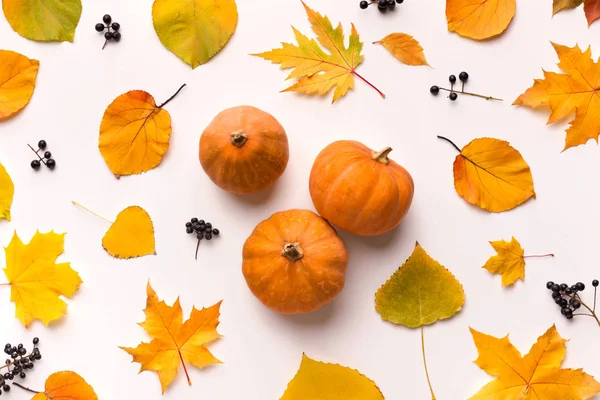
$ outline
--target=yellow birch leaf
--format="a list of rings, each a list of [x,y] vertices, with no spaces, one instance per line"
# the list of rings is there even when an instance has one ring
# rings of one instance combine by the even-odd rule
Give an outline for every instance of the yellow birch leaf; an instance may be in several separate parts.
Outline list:
[[[514,17],[516,9],[516,0],[483,0],[479,1],[463,0],[446,0],[446,14],[448,25],[448,30],[457,33],[461,36],[476,40],[485,40],[502,34],[506,29]]]
[[[542,107],[551,109],[551,113],[547,123],[550,124],[564,119],[575,114],[575,118],[570,123],[570,127],[566,130],[567,134],[563,151],[582,144],[593,138],[597,143],[600,132],[600,85],[600,65],[592,59],[592,53],[590,47],[583,53],[578,45],[572,48],[552,43],[560,61],[558,65],[565,73],[562,74],[544,71],[544,79],[535,79],[532,87],[518,97],[513,104],[526,106],[534,109]]]
[[[560,369],[566,354],[565,341],[558,333],[554,325],[545,334],[541,336],[523,358],[520,353],[510,342],[508,337],[498,338],[481,333],[471,328],[471,333],[478,351],[479,356],[475,362],[480,368],[496,378],[485,386],[469,400],[515,399],[524,400],[586,400],[600,392],[600,384],[592,376],[587,374],[581,369]]]
[[[170,115],[163,107],[169,103],[186,85],[184,83],[174,95],[162,104],[157,106],[154,99],[149,93],[139,90],[131,91],[119,96],[108,106],[103,117],[100,128],[99,149],[108,167],[117,178],[124,175],[142,174],[158,166],[169,147],[169,140],[172,132]]]
[[[566,9],[570,9],[579,7],[583,2],[583,0],[553,0],[553,15],[557,14],[557,13]]]
[[[11,219],[11,215],[10,211],[13,200],[14,192],[14,186],[12,181],[6,170],[2,164],[0,164],[0,219],[7,219],[9,222]]]
[[[447,138],[439,136],[437,137],[449,142],[460,153],[456,158],[454,164],[454,184],[457,193],[469,203],[491,212],[501,212],[510,210],[522,204],[529,199],[535,196],[532,174],[529,166],[518,151],[512,147],[508,142],[492,138],[481,138],[475,139],[465,146],[462,150]]]
[[[326,363],[310,359],[304,353],[300,367],[295,377],[290,381],[286,390],[280,400],[384,400],[384,396],[374,382],[356,370],[336,364]]]
[[[82,10],[82,5],[81,0],[2,0],[4,13],[13,30],[23,37],[35,41],[73,41],[75,30],[78,24]]]
[[[9,118],[24,108],[29,102],[33,94],[35,88],[37,75],[39,68],[39,61],[28,58],[16,52],[5,50],[0,50],[0,121]]]
[[[16,316],[27,329],[34,319],[41,320],[45,325],[67,314],[67,305],[60,296],[72,297],[78,290],[82,282],[77,272],[72,269],[69,263],[55,263],[57,258],[64,250],[64,234],[57,234],[53,232],[43,234],[36,232],[29,244],[25,245],[20,239],[15,232],[9,246],[5,248],[6,264],[5,273],[11,288],[11,300],[16,304]]]
[[[304,2],[302,2],[313,30],[317,37],[319,44],[292,27],[298,45],[283,42],[281,48],[258,54],[251,54],[281,65],[281,69],[294,68],[287,79],[295,78],[297,82],[283,91],[294,91],[310,95],[325,95],[335,88],[332,103],[346,95],[349,90],[354,88],[354,75],[362,80],[378,92],[382,98],[386,96],[354,70],[362,63],[363,57],[361,53],[363,46],[356,29],[353,23],[348,46],[346,47],[343,29],[340,23],[335,29],[328,17],[322,15],[308,7]],[[319,42],[328,51],[327,53],[320,47]]]
[[[145,311],[146,320],[139,325],[154,339],[148,343],[142,343],[135,348],[121,347],[121,349],[133,356],[133,361],[141,364],[140,372],[147,371],[155,371],[158,375],[161,385],[163,394],[177,376],[179,368],[182,365],[190,386],[192,384],[187,370],[186,362],[201,369],[209,365],[223,363],[212,355],[205,346],[222,337],[217,331],[219,321],[221,301],[210,307],[199,310],[193,307],[189,319],[183,323],[182,309],[178,298],[173,306],[168,306],[163,300],[161,302],[148,282],[147,289],[147,303]]]
[[[392,55],[405,64],[413,66],[422,66],[424,65],[429,66],[420,43],[410,35],[402,33],[392,33],[373,44],[382,44]]]
[[[148,213],[143,208],[136,206],[130,206],[119,213],[115,221],[103,237],[102,244],[104,248],[111,256],[121,259],[126,259],[156,254],[155,249],[155,243],[153,223]]]
[[[52,374],[46,381],[45,386],[45,391],[37,394],[31,400],[97,400],[98,398],[92,387],[80,376],[73,372],[67,371],[63,371]]]
[[[155,0],[152,10],[154,28],[163,45],[182,60],[194,68],[209,61],[214,56],[227,44],[236,29],[238,18],[237,6],[235,0]]]

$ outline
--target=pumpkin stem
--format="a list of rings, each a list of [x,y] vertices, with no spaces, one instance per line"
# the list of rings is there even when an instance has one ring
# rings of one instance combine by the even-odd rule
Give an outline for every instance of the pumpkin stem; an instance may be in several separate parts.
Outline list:
[[[300,244],[301,243],[295,242],[297,243],[287,243],[285,244],[281,253],[282,256],[287,257],[290,261],[294,262],[303,258],[304,256],[302,248]]]
[[[377,152],[373,151],[372,154],[372,158],[378,162],[388,165],[389,163],[389,159],[388,157],[389,153],[393,150],[391,147],[387,147],[382,150],[383,151]]]
[[[239,148],[240,148],[247,142],[248,138],[247,134],[242,130],[241,129],[231,133],[230,139],[232,144]]]

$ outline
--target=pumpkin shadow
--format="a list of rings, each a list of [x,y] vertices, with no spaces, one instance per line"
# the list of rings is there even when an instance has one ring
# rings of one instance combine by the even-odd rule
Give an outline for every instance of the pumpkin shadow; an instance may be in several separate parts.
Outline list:
[[[242,195],[230,193],[228,193],[229,197],[234,199],[235,201],[243,203],[247,205],[254,206],[259,206],[263,205],[269,201],[275,194],[278,190],[279,186],[277,182],[268,188],[255,193]]]
[[[397,243],[404,237],[407,224],[399,224],[401,225],[390,231],[380,235],[374,236],[361,236],[336,228],[337,232],[344,242],[347,249],[359,248],[365,245],[368,247],[377,249],[386,248]]]
[[[300,330],[309,330],[315,327],[321,327],[329,322],[335,316],[337,307],[336,300],[334,300],[318,310],[309,313],[299,314],[285,314],[275,313],[273,318],[278,320],[281,325],[286,325],[295,331]]]

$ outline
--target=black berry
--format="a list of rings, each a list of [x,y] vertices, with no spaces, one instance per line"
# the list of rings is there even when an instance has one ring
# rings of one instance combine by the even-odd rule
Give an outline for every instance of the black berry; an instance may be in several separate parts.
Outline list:
[[[5,391],[3,392],[10,392],[11,388],[9,385],[4,385],[2,389]]]
[[[452,102],[453,101],[457,100],[458,96],[457,93],[453,92],[451,94],[450,92],[449,98]]]
[[[560,299],[560,302],[559,303],[561,307],[566,307],[568,305],[568,301],[565,299]]]
[[[547,289],[551,289],[554,284],[554,282],[550,281],[546,284]]]
[[[367,9],[369,5],[370,4],[366,1],[364,0],[360,2],[360,8],[363,9]]]
[[[113,35],[113,40],[117,42],[119,42],[121,38],[121,33],[119,32],[114,32]]]
[[[187,234],[191,234],[195,231],[194,230],[191,226],[186,228],[186,232]]]
[[[575,299],[570,302],[570,306],[574,309],[579,309],[581,307],[581,303],[577,300],[576,301]]]
[[[581,282],[577,282],[576,285],[575,285],[578,291],[584,291],[585,289],[585,285]]]
[[[34,160],[31,162],[31,166],[34,170],[38,170],[40,168],[41,164],[39,160]]]
[[[573,312],[570,308],[566,307],[568,308],[564,308],[561,310],[564,316],[568,318],[573,316]]]
[[[456,82],[456,80],[457,80],[455,75],[450,75],[449,78],[450,83],[452,83],[452,84]]]
[[[379,11],[384,12],[387,10],[387,4],[388,4],[387,0],[379,0],[378,7]]]
[[[211,240],[212,238],[212,234],[210,233],[205,233],[205,239],[207,240]]]
[[[45,140],[40,140],[38,143],[38,145],[39,149],[44,150],[47,146],[47,144]]]
[[[209,222],[205,224],[205,229],[208,230],[212,229],[212,224]]]
[[[463,71],[459,74],[459,78],[461,82],[466,82],[468,80],[469,76],[469,74],[468,73]]]
[[[44,158],[49,159],[52,157],[52,153],[50,151],[46,151],[44,154]]]
[[[562,295],[558,292],[552,292],[552,298],[555,299],[561,296]]]
[[[594,287],[598,287],[600,282],[596,279],[595,278],[592,282],[592,286]]]
[[[205,225],[207,223],[203,220],[200,220],[197,222],[201,225]]]
[[[111,16],[107,14],[103,16],[103,20],[105,24],[110,24],[112,20]]]
[[[19,376],[20,376],[21,379],[25,379],[27,375],[26,376],[25,372],[21,372]]]
[[[573,285],[572,284],[571,289],[573,292],[577,292],[578,291],[576,287],[576,285]]]
[[[397,0],[395,1],[399,4],[401,4],[405,1],[403,0]]]
[[[111,26],[114,31],[118,31],[120,28],[120,24],[116,22],[113,22]]]
[[[395,4],[394,0],[389,0],[388,3],[388,9],[392,10],[395,9],[396,3]]]
[[[431,86],[430,91],[430,93],[434,95],[438,95],[440,90],[440,88],[438,86],[434,85],[435,86]]]
[[[54,159],[48,159],[47,163],[46,161],[46,166],[50,169],[54,169],[56,165],[56,163]]]
[[[112,40],[114,35],[113,32],[106,32],[104,35],[105,39],[108,40]]]
[[[563,291],[567,289],[568,287],[569,286],[565,283],[561,283],[563,284],[560,284],[560,290]]]
[[[564,292],[565,292],[565,294],[569,295],[573,293],[573,290],[571,288],[567,287]]]
[[[191,219],[191,222],[192,224],[200,222],[198,220],[198,218],[195,218],[195,217]]]
[[[219,230],[215,228],[215,229],[212,230],[212,234],[215,236],[219,236],[220,232]]]
[[[95,30],[98,32],[100,32],[104,31],[105,27],[105,25],[101,23],[97,23],[95,26]]]
[[[192,227],[192,223],[190,222],[188,222],[184,225],[187,227],[185,228]]]

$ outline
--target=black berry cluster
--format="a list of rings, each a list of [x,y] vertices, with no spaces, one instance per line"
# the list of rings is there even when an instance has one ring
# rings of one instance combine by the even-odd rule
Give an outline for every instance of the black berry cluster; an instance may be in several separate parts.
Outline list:
[[[120,25],[118,22],[112,22],[112,18],[109,14],[103,15],[103,23],[97,23],[95,26],[96,31],[101,33],[104,32],[104,36],[106,40],[104,44],[103,49],[109,41],[113,41],[118,42],[121,40]]]
[[[368,8],[370,5],[377,4],[377,7],[380,12],[385,12],[388,10],[395,10],[396,4],[402,4],[405,0],[374,0],[368,1],[364,0],[360,2],[360,8],[364,10]]]
[[[188,222],[186,224],[186,234],[196,234],[198,241],[196,249],[196,254],[195,258],[197,259],[197,256],[200,243],[203,240],[212,240],[213,237],[219,236],[220,232],[218,229],[214,228],[210,222],[206,222],[197,218],[193,218]]]
[[[23,379],[27,377],[26,371],[34,368],[34,362],[41,360],[42,356],[38,346],[39,342],[39,338],[34,338],[33,341],[34,347],[30,354],[22,343],[15,346],[9,343],[5,345],[4,352],[11,358],[7,358],[4,365],[0,365],[0,370],[7,369],[5,373],[0,373],[0,394],[10,392],[11,387],[8,383],[18,378]]]
[[[456,101],[458,98],[458,94],[463,94],[483,98],[487,100],[493,100],[502,101],[502,99],[495,98],[491,96],[486,96],[474,93],[464,91],[465,85],[469,78],[469,74],[464,71],[459,74],[458,80],[462,81],[462,86],[460,91],[455,90],[454,87],[457,82],[457,77],[454,75],[450,75],[448,79],[451,84],[450,89],[445,88],[435,85],[430,87],[430,93],[437,96],[441,90],[449,92],[448,98],[452,101]]]
[[[28,144],[29,148],[38,156],[38,160],[33,160],[30,164],[32,168],[37,171],[41,168],[42,163],[51,170],[55,168],[56,164],[55,160],[52,157],[52,153],[49,151],[45,151],[47,147],[47,142],[44,140],[40,140],[38,143],[38,150],[35,150],[32,146]],[[41,151],[44,154],[40,155]]]
[[[576,316],[581,315],[586,315],[595,317],[598,320],[595,313],[596,298],[599,281],[594,279],[591,284],[594,288],[594,302],[593,309],[583,302],[581,298],[581,294],[586,288],[584,283],[580,282],[570,286],[565,283],[558,284],[551,281],[546,283],[546,288],[551,291],[551,295],[555,302],[560,307],[562,316],[568,319],[572,319]],[[582,306],[592,314],[580,313],[576,313]]]

